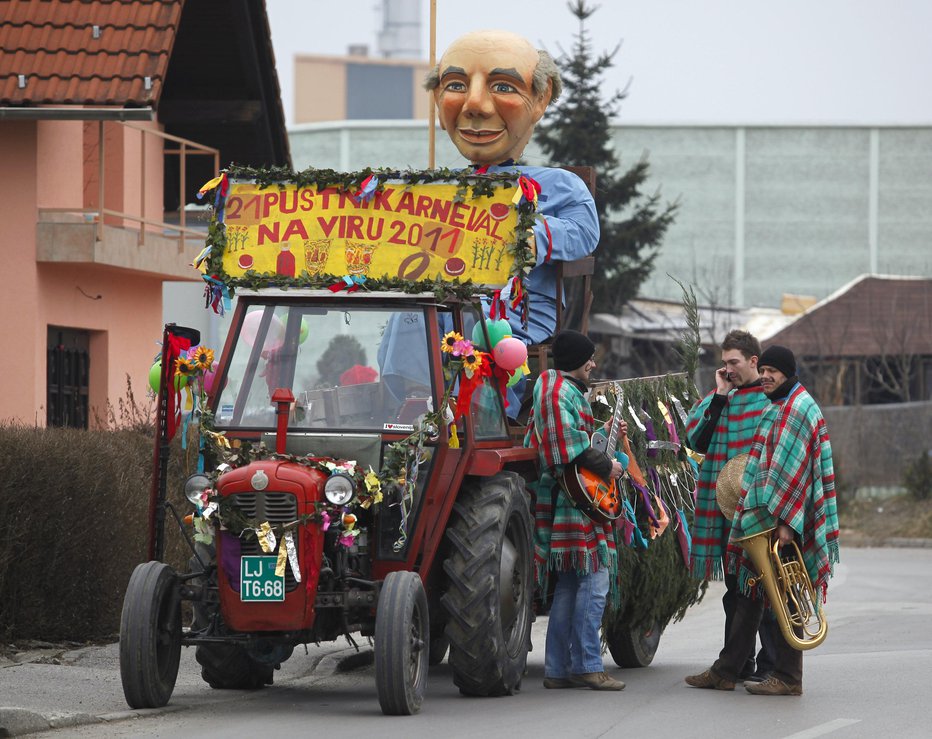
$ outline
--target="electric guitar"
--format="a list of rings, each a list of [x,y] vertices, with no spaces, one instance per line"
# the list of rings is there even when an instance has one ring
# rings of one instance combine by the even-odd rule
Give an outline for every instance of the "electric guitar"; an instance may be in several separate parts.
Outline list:
[[[583,467],[573,464],[567,464],[564,468],[560,481],[561,485],[573,502],[576,508],[597,523],[605,523],[616,519],[622,514],[622,499],[615,480],[606,481],[595,473]],[[623,399],[622,391],[616,387],[616,403],[609,432],[606,438],[593,433],[592,446],[614,460],[619,428],[622,417],[621,411]]]

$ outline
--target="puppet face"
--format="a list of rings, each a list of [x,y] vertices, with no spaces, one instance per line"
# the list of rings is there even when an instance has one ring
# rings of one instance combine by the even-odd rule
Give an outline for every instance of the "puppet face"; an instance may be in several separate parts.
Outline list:
[[[532,76],[538,61],[538,53],[527,41],[513,34],[494,31],[471,33],[455,41],[442,57],[439,67],[440,82],[434,93],[438,108],[440,123],[462,155],[474,164],[491,165],[520,157],[532,134],[534,126],[542,116],[550,98],[549,92],[536,96],[532,89]]]

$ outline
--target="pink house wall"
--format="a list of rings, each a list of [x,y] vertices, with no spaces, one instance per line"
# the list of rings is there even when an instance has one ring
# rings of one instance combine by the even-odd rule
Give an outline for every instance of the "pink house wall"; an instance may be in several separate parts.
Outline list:
[[[26,423],[36,423],[39,406],[45,404],[45,330],[39,331],[36,250],[37,145],[35,124],[30,122],[0,122],[0,209],[3,225],[0,235],[0,257],[3,263],[0,299],[0,372],[0,419],[16,418]],[[44,411],[39,422],[44,425]],[[41,404],[38,399],[41,386]]]
[[[115,406],[126,393],[126,376],[130,377],[137,400],[145,398],[149,366],[157,352],[162,329],[162,278],[92,264],[36,263],[36,229],[39,208],[84,208],[85,176],[84,122],[35,122],[0,122],[0,210],[3,214],[3,228],[0,232],[0,254],[4,263],[4,288],[0,293],[0,376],[8,380],[0,384],[0,420],[14,420],[28,424],[46,424],[46,340],[48,325],[90,331],[89,421],[92,428],[96,415],[106,419],[107,402]],[[140,164],[139,131],[127,130],[114,136],[122,148],[105,163],[122,162],[123,169],[105,175],[126,188],[124,203],[128,212],[140,212]],[[161,221],[163,168],[161,139],[146,137],[146,216]]]

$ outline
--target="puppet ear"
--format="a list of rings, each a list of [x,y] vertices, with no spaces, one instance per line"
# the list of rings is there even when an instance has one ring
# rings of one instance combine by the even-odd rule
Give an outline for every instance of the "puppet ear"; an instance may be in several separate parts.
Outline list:
[[[533,107],[534,122],[535,124],[540,121],[550,103],[552,96],[553,85],[552,80],[548,80],[546,89],[536,100]]]

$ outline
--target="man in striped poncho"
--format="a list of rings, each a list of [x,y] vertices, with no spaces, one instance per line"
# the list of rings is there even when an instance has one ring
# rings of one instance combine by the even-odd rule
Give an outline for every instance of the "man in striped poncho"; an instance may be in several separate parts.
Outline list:
[[[551,347],[555,369],[542,372],[534,387],[532,409],[523,445],[537,449],[543,472],[538,488],[535,512],[535,561],[538,584],[545,589],[548,573],[553,572],[557,578],[546,637],[544,687],[549,689],[586,687],[596,690],[622,690],[625,684],[609,676],[604,670],[601,652],[600,628],[607,595],[618,569],[612,526],[607,523],[595,523],[577,509],[557,481],[565,466],[573,462],[607,479],[616,479],[624,472],[621,464],[591,447],[590,440],[595,424],[591,408],[586,396],[590,374],[594,367],[594,344],[584,334],[567,330],[557,334]]]
[[[758,368],[761,347],[756,337],[746,331],[734,330],[727,334],[721,345],[722,366],[715,373],[716,388],[702,399],[690,412],[687,425],[687,434],[691,448],[705,455],[699,474],[691,545],[691,569],[694,577],[709,580],[724,580],[726,588],[722,603],[725,614],[725,641],[731,628],[738,587],[736,573],[724,571],[725,554],[730,532],[730,521],[726,520],[716,502],[715,487],[720,472],[729,459],[749,451],[760,417],[769,402],[762,389]],[[772,642],[780,635],[769,618],[761,627],[761,651],[757,658],[756,673],[753,644],[740,676],[744,680],[764,679],[772,666]]]
[[[752,643],[765,609],[760,585],[753,589],[748,587],[749,579],[759,574],[736,540],[774,529],[782,546],[797,541],[816,593],[824,600],[828,582],[838,558],[838,526],[831,447],[825,422],[818,405],[798,381],[794,354],[785,347],[771,346],[761,355],[759,365],[763,389],[772,403],[763,414],[741,483],[742,495],[736,507],[727,557],[727,568],[737,574],[741,591],[736,600],[733,628],[719,657],[709,670],[687,679],[690,686],[731,690]],[[758,695],[802,695],[802,653],[780,638],[775,644],[775,665],[772,675],[761,683],[745,683],[746,691]]]

